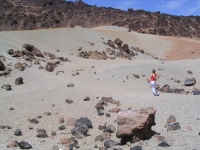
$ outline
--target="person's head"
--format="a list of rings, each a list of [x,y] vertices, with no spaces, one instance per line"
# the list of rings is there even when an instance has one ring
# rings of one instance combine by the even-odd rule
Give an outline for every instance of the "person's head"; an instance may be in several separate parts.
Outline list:
[[[156,72],[154,68],[152,71],[152,73],[155,73]]]

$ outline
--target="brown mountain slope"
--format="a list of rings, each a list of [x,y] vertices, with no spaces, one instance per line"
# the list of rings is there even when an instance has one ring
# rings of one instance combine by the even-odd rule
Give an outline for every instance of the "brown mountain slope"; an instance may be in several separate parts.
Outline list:
[[[123,11],[118,9],[108,8],[103,7],[91,6],[86,4],[80,0],[76,2],[67,2],[63,0],[0,0],[1,5],[0,8],[0,30],[28,30],[48,28],[71,27],[77,25],[88,28],[100,26],[105,25],[113,25],[126,27],[134,31],[151,34],[169,36],[194,37],[200,37],[200,17],[196,16],[185,17],[181,16],[175,16],[164,14],[160,14],[160,12],[148,12],[141,10],[136,10],[130,9],[127,11]]]

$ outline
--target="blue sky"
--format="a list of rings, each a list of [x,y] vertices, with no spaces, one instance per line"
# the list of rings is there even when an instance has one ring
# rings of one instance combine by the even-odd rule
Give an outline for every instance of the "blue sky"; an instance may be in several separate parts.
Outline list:
[[[94,5],[106,7],[110,7],[117,8],[121,9],[126,10],[129,8],[133,8],[135,10],[142,9],[148,11],[154,12],[159,11],[162,13],[165,13],[174,15],[178,15],[189,16],[189,15],[200,16],[200,0],[82,0],[86,3],[90,5]],[[75,0],[70,0],[73,1]]]

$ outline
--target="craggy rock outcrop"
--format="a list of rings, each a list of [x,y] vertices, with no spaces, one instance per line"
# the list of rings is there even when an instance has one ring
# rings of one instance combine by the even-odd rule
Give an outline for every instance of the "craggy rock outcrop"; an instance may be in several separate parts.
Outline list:
[[[137,32],[151,34],[167,36],[199,37],[200,37],[200,30],[199,26],[200,22],[200,16],[177,16],[165,14],[158,12],[150,12],[142,10],[135,10],[131,9],[131,8],[127,11],[111,8],[92,6],[85,4],[82,0],[74,1],[74,2],[62,0],[43,0],[45,1],[37,0],[0,0],[0,15],[1,13],[0,22],[1,22],[0,31],[5,30],[31,30],[35,29],[69,27],[73,28],[78,25],[87,28],[108,25],[112,25],[126,27],[128,28],[129,32],[132,30]]]
[[[132,110],[120,111],[118,116],[117,119],[118,127],[117,132],[116,134],[118,138],[121,138],[121,144],[126,144],[126,142],[136,142],[141,140],[145,140],[151,137],[152,133],[151,127],[155,125],[155,115],[156,111],[154,108],[150,107],[139,110]]]

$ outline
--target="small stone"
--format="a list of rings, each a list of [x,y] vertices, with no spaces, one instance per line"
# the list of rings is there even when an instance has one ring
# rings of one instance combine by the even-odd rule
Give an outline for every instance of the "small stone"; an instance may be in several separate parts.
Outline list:
[[[58,127],[58,130],[62,130],[66,129],[66,126],[64,125],[62,125]]]
[[[73,83],[69,83],[68,85],[67,83],[67,87],[74,87],[74,84]]]
[[[23,135],[20,129],[16,129],[14,134],[15,136],[19,136]]]
[[[44,67],[40,66],[39,65],[38,69],[44,69]]]
[[[90,99],[90,97],[88,96],[84,98],[83,101],[89,101]]]
[[[10,129],[12,129],[12,127],[11,127],[7,125],[6,124],[5,128]]]
[[[95,143],[94,148],[98,148],[98,145],[96,144]]]
[[[35,117],[37,118],[42,118],[41,114],[40,116]]]
[[[51,136],[55,136],[56,134],[55,130],[54,132],[53,130],[51,133]]]
[[[99,116],[100,116],[104,115],[104,111],[101,109],[97,109],[97,112]]]
[[[167,131],[170,130],[177,130],[181,128],[178,122],[173,123],[167,124]]]
[[[10,107],[9,110],[14,110],[14,108],[12,107]]]
[[[160,142],[158,146],[163,147],[168,147],[172,146],[167,143],[168,142],[162,141],[161,144]]]
[[[5,125],[0,125],[0,129],[5,129]]]
[[[39,121],[35,118],[31,118],[33,119],[28,119],[29,122],[35,124],[39,123]]]
[[[176,117],[172,115],[171,114],[167,120],[167,123],[171,123],[176,122]]]
[[[52,107],[55,107],[55,104],[52,104]]]
[[[104,110],[104,107],[102,103],[97,103],[95,107],[96,109],[100,109]]]
[[[135,147],[131,147],[130,150],[142,150],[142,146],[133,146]]]
[[[126,144],[129,148],[131,146],[131,142],[127,142]]]
[[[7,149],[8,148],[18,147],[18,142],[13,140],[14,141],[12,141],[7,145]]]
[[[58,146],[56,145],[54,145],[52,149],[53,150],[60,150]]]
[[[106,123],[103,125],[99,125],[98,129],[101,130],[106,129]]]
[[[111,112],[117,113],[122,109],[118,108],[114,108],[108,111]]]
[[[99,147],[99,150],[107,150],[107,147]]]
[[[166,137],[156,134],[153,136],[159,140],[157,141],[163,141],[165,138]]]
[[[12,90],[11,85],[9,84],[1,86],[6,89],[8,91]]]
[[[79,72],[76,72],[76,75],[79,75]]]
[[[20,148],[21,149],[31,149],[32,148],[32,144],[31,146],[28,142],[22,141],[18,143],[18,145]]]
[[[111,114],[107,113],[106,112],[106,117],[111,117]]]
[[[44,112],[45,115],[51,115],[51,112]]]
[[[69,99],[65,99],[67,100],[65,102],[69,104],[73,103],[73,100]]]
[[[104,146],[108,148],[110,148],[118,144],[118,143],[112,140],[108,140],[104,142]]]
[[[33,128],[34,127],[29,127],[29,130],[32,130]]]
[[[44,138],[48,137],[48,136],[45,129],[37,129],[38,134],[35,136],[39,138]]]
[[[64,123],[64,117],[62,117],[59,119],[59,123]]]
[[[113,133],[116,132],[116,129],[112,124],[107,127],[106,128],[104,131],[105,132]]]
[[[17,78],[16,77],[15,83],[16,85],[20,85],[23,84],[23,78],[21,77]]]

